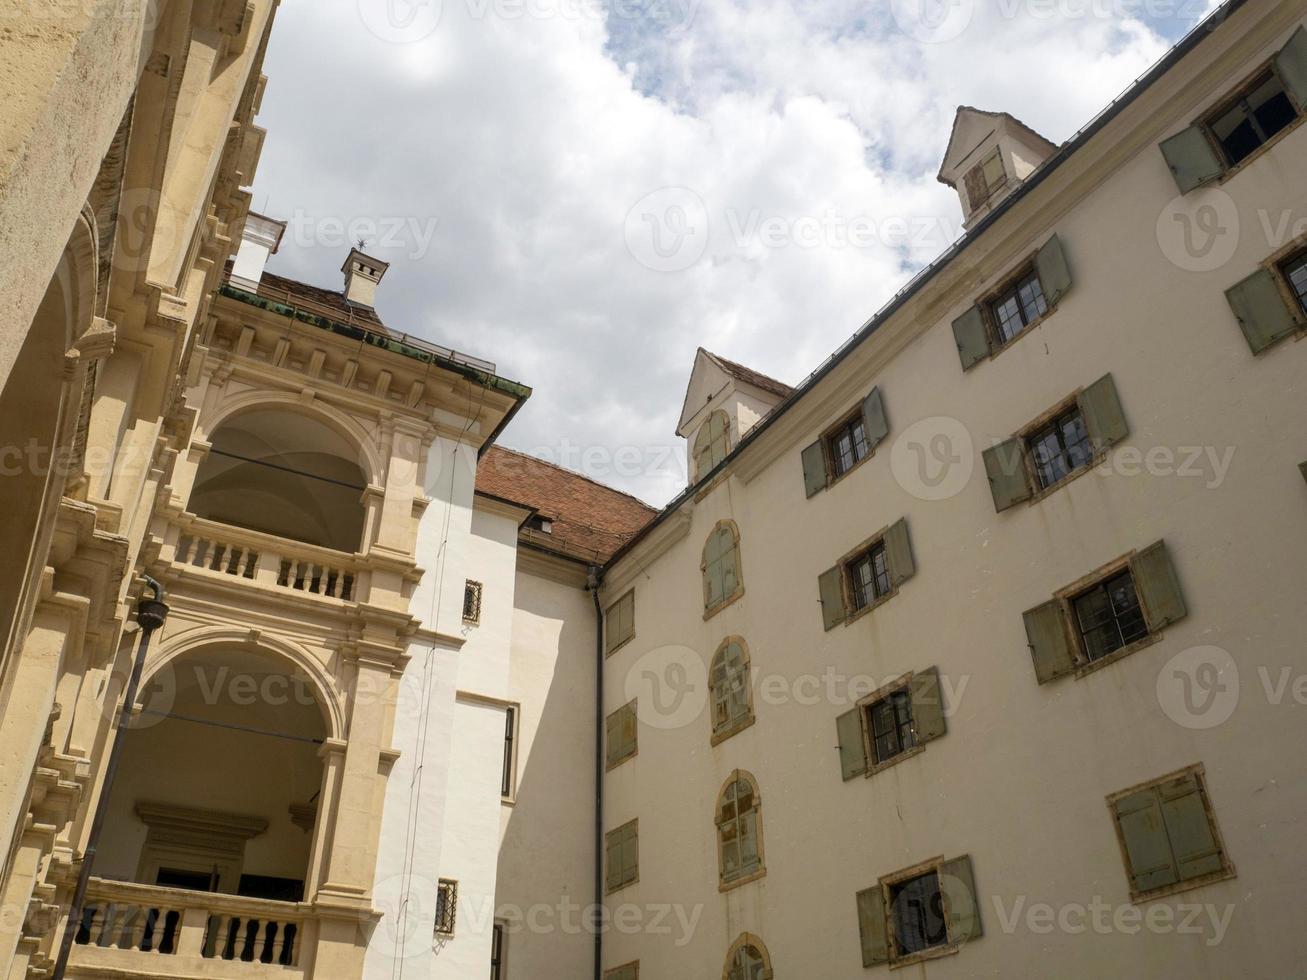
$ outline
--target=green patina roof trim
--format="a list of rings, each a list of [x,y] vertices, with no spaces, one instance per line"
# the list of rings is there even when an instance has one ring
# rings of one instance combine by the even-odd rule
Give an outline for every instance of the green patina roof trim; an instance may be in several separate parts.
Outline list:
[[[349,325],[305,310],[293,305],[267,299],[225,283],[219,289],[220,294],[240,302],[325,330],[334,334],[389,351],[425,364],[436,364],[484,387],[524,400],[533,392],[529,387],[475,367],[440,355],[357,325]]]

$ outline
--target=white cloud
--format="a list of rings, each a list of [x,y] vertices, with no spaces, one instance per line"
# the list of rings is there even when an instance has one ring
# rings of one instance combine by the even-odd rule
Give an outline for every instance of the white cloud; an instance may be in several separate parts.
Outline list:
[[[579,448],[636,446],[648,466],[610,468],[592,451],[589,473],[659,503],[683,487],[683,447],[672,433],[694,352],[700,344],[791,382],[799,381],[957,233],[957,198],[934,179],[957,104],[1010,111],[1057,141],[1068,137],[1164,52],[1165,43],[1150,27],[1129,17],[1035,16],[1012,0],[965,7],[970,19],[956,39],[924,44],[903,33],[889,3],[855,4],[841,0],[613,0],[612,17],[596,16],[593,0],[445,0],[438,23],[419,41],[395,44],[376,35],[427,31],[433,7],[411,7],[403,0],[283,0],[266,66],[270,82],[260,121],[269,131],[254,202],[275,216],[356,218],[403,219],[402,242],[375,250],[393,263],[377,305],[391,326],[497,361],[502,373],[533,386],[536,393],[505,436],[508,444],[580,466]],[[627,250],[627,219],[638,200],[667,187],[685,187],[707,211],[703,258],[681,271],[654,271]],[[272,268],[320,284],[334,285],[346,245],[288,242]],[[842,240],[851,233],[873,239],[860,247]],[[659,19],[624,16],[639,6]],[[418,14],[406,29],[394,14]]]

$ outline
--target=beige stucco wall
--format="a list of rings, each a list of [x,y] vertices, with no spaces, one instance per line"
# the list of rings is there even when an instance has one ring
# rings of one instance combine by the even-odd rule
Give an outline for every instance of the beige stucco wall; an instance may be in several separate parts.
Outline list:
[[[757,724],[712,748],[706,707],[644,714],[638,756],[607,776],[606,828],[640,818],[640,880],[609,901],[647,908],[665,903],[703,916],[683,947],[674,935],[612,934],[604,942],[607,967],[639,958],[642,976],[716,977],[729,944],[746,929],[767,943],[777,976],[862,976],[854,895],[884,875],[937,856],[972,855],[986,934],[954,955],[911,969],[914,976],[1222,977],[1290,975],[1304,955],[1292,899],[1301,876],[1307,768],[1299,751],[1303,705],[1267,696],[1259,671],[1300,677],[1304,621],[1299,582],[1307,539],[1307,489],[1297,468],[1307,453],[1300,426],[1307,348],[1290,340],[1254,358],[1222,295],[1283,243],[1268,243],[1259,215],[1307,217],[1307,128],[1300,128],[1222,186],[1188,202],[1234,202],[1242,230],[1230,259],[1205,272],[1185,271],[1159,245],[1159,222],[1177,192],[1155,143],[1186,125],[1283,44],[1303,6],[1253,4],[1084,153],[1109,171],[1069,165],[856,352],[740,460],[734,474],[690,506],[690,531],[658,557],[638,551],[608,574],[607,602],[635,583],[636,638],[609,661],[606,711],[647,690],[639,678],[690,650],[702,665],[727,635],[742,635],[751,649]],[[1194,935],[1164,929],[1046,930],[1021,909],[1107,902],[1109,919],[1130,901],[1105,795],[1201,761],[1236,878],[1143,905],[1144,910],[1202,905]],[[1083,678],[1036,685],[1020,614],[1105,563],[1162,537],[1169,544],[1190,612],[1155,644]],[[978,453],[1109,371],[1115,379],[1132,432],[1108,457],[1108,473],[1087,473],[1038,502],[996,515]],[[841,782],[834,719],[854,703],[842,678],[861,678],[856,694],[934,664],[944,680],[950,732],[920,754],[868,779]],[[1052,318],[997,356],[962,374],[949,323],[1055,231],[1063,238],[1076,283]],[[918,570],[895,597],[855,623],[823,633],[816,577],[853,546],[903,516],[909,521]],[[872,459],[829,490],[805,501],[799,451],[874,385],[882,386],[892,431]],[[768,874],[762,880],[719,895],[712,816],[717,789],[737,766],[759,779]],[[1183,651],[1216,645],[1236,663],[1242,693],[1229,720],[1206,730],[1176,721],[1166,668]],[[708,530],[727,517],[741,528],[744,597],[704,622],[698,564]],[[950,435],[960,454],[950,494],[936,501],[917,473],[913,441],[929,448],[934,434]],[[1206,454],[1186,476],[1187,446],[1231,458],[1224,475]],[[1239,56],[1211,65],[1229,43]]]

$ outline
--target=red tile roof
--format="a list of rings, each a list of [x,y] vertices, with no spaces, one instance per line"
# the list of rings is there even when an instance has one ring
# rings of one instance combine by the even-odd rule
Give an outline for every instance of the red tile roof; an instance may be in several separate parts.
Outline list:
[[[285,302],[314,305],[345,315],[347,322],[359,323],[365,326],[387,328],[373,308],[349,301],[342,292],[311,285],[265,271],[260,279],[259,292],[269,298],[278,298]]]
[[[658,511],[630,495],[596,482],[580,474],[530,456],[498,446],[490,446],[481,458],[477,470],[476,491],[534,509],[541,517],[552,521],[551,533],[527,530],[523,532],[531,542],[548,550],[601,564],[654,517]]]
[[[791,394],[794,389],[789,385],[749,368],[705,350],[705,354],[712,359],[728,374],[736,379],[777,395],[783,398]]]

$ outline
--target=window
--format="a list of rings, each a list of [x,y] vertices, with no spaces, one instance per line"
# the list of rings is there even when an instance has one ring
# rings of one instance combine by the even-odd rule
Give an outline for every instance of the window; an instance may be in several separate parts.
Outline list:
[[[744,641],[738,637],[730,637],[722,642],[712,660],[709,675],[712,710],[712,735],[714,744],[752,724],[753,718],[751,695],[749,655]]]
[[[505,711],[505,731],[503,753],[503,765],[501,783],[501,796],[505,799],[511,799],[515,793],[516,761],[516,734],[518,710],[515,706],[506,706]]]
[[[895,593],[899,585],[915,573],[915,563],[905,520],[901,519],[859,546],[820,576],[818,582],[819,597],[825,630],[829,630],[836,625],[853,621],[864,612]]]
[[[1069,673],[1077,673],[1107,663],[1144,645],[1169,625],[1187,616],[1187,609],[1166,543],[1160,540],[1146,548],[1115,561],[1056,595],[1052,600],[1023,613],[1029,647],[1038,682],[1043,684]]]
[[[883,878],[875,885],[860,892],[856,896],[864,967],[887,963],[900,966],[956,951],[961,944],[980,937],[983,933],[971,861],[968,856],[948,860],[927,862]]]
[[[637,961],[604,972],[604,980],[638,980],[639,972],[639,965]]]
[[[760,803],[755,781],[750,774],[737,769],[727,781],[718,796],[716,820],[719,860],[719,878],[721,886],[735,886],[760,877],[765,873],[762,857]]]
[[[495,922],[492,928],[492,936],[490,974],[490,980],[503,980],[506,976],[506,922]]]
[[[1046,489],[1056,484],[1073,472],[1090,463],[1093,457],[1091,442],[1080,409],[1076,407],[1059,416],[1027,438],[1027,444],[1040,488]]]
[[[1144,637],[1148,632],[1129,568],[1096,585],[1072,599],[1075,621],[1084,655],[1089,662],[1093,662]]]
[[[858,411],[847,415],[827,431],[815,442],[806,447],[801,454],[806,497],[811,497],[848,473],[864,460],[870,457],[888,434],[888,426],[884,402],[879,387],[874,387],[864,399]]]
[[[606,747],[607,769],[612,769],[636,755],[638,750],[637,737],[637,702],[633,700],[607,716],[606,723]]]
[[[710,614],[734,599],[743,591],[739,571],[738,533],[733,522],[727,521],[718,523],[710,535],[704,549],[701,568],[703,575],[705,612]]]
[[[841,477],[869,455],[870,451],[861,413],[845,421],[826,440],[834,478]]]
[[[723,972],[723,980],[771,980],[772,972],[769,955],[765,946],[758,937],[745,933],[736,940],[728,953]]]
[[[1132,900],[1154,898],[1234,876],[1236,871],[1227,857],[1205,783],[1204,767],[1197,765],[1108,797],[1129,880]]]
[[[1227,164],[1232,167],[1238,165],[1297,119],[1299,114],[1277,73],[1268,70],[1247,86],[1227,106],[1208,118],[1205,123],[1223,151]]]
[[[862,699],[857,706],[836,718],[842,776],[845,781],[859,775],[871,775],[922,751],[929,742],[947,733],[947,727],[938,671],[936,667],[906,674]]]
[[[483,587],[482,583],[469,580],[465,582],[465,589],[463,603],[463,622],[470,625],[476,625],[480,622]]]
[[[1015,279],[1011,285],[990,305],[991,316],[996,335],[996,340],[999,347],[1006,345],[1027,327],[1047,314],[1048,307],[1038,275],[1032,270],[1027,270]]]
[[[631,589],[610,606],[605,614],[605,653],[610,654],[630,640],[634,635],[634,593]]]
[[[611,893],[638,881],[638,820],[633,820],[606,834],[607,879],[607,891]]]
[[[1000,150],[996,147],[985,160],[971,168],[966,174],[964,180],[972,212],[976,211],[988,203],[991,197],[1007,183],[1007,179]]]
[[[702,479],[726,458],[730,449],[730,418],[723,410],[715,410],[709,416],[706,422],[699,429],[695,438],[693,454],[695,466],[695,481]]]
[[[438,880],[435,917],[435,931],[437,935],[450,936],[454,935],[457,911],[457,901],[458,885],[457,881],[442,878]]]
[[[1300,252],[1282,266],[1283,274],[1302,311],[1307,314],[1307,252]]]

